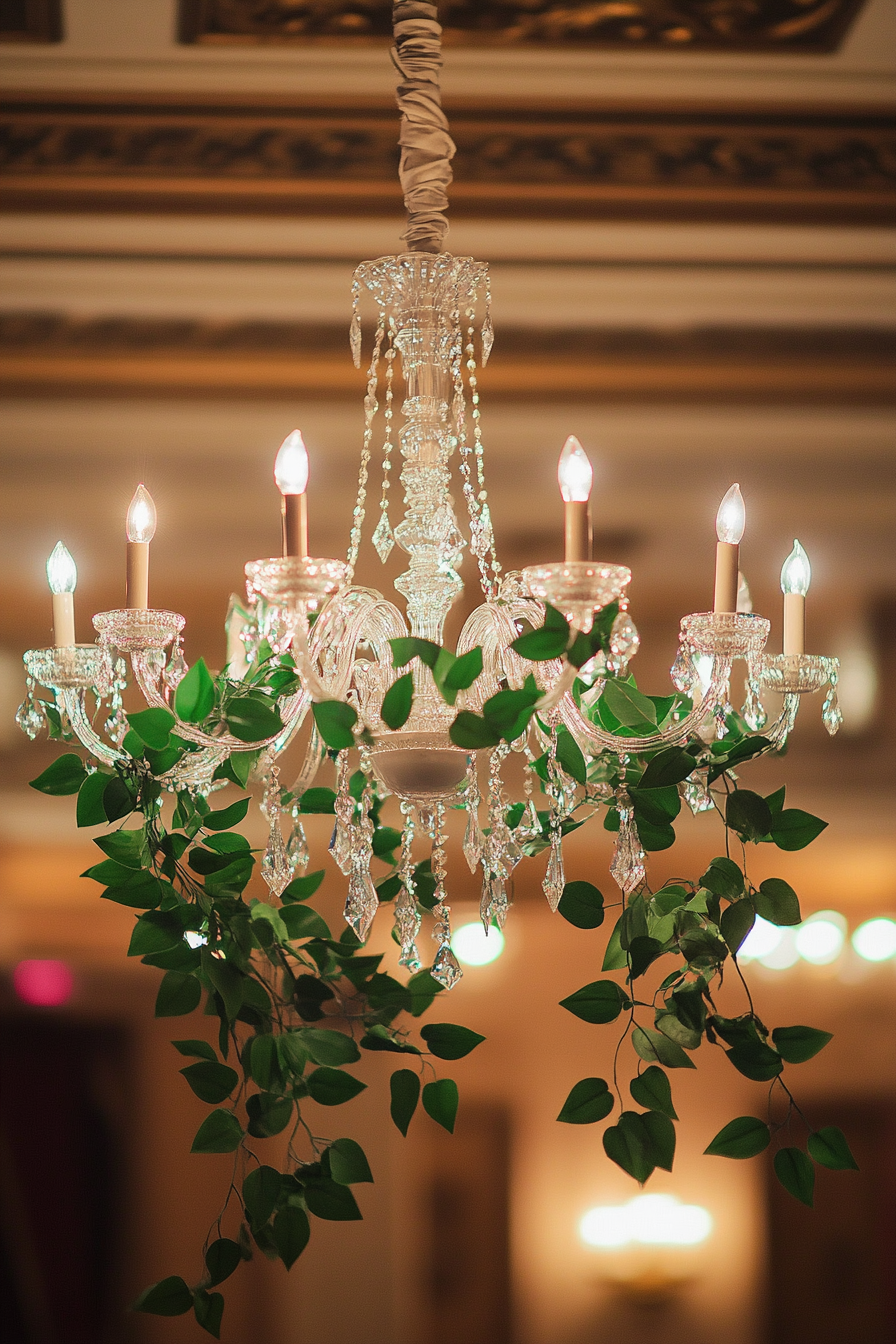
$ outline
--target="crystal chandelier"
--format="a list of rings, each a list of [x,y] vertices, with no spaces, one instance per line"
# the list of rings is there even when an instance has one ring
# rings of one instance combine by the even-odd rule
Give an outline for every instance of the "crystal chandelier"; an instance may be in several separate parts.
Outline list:
[[[362,264],[354,274],[350,344],[356,366],[362,359],[361,299],[372,299],[377,315],[368,369],[358,489],[346,561],[308,556],[306,494],[310,466],[300,432],[289,434],[277,457],[274,476],[282,498],[283,554],[247,564],[246,602],[231,604],[228,666],[214,679],[201,659],[189,670],[181,648],[184,617],[149,605],[149,551],[156,523],[153,501],[142,484],[127,511],[127,606],[95,615],[96,644],[74,642],[75,564],[61,542],[48,560],[56,645],[24,654],[29,688],[17,722],[32,739],[48,716],[103,766],[134,768],[139,751],[178,744],[170,768],[154,770],[163,789],[200,798],[229,781],[259,783],[270,834],[261,872],[275,899],[309,862],[301,815],[326,756],[336,761],[335,826],[329,851],[349,883],[344,918],[362,941],[368,934],[380,900],[371,872],[375,800],[394,794],[402,817],[395,919],[403,966],[417,970],[421,910],[416,891],[420,843],[431,846],[434,979],[449,989],[462,974],[450,945],[445,853],[450,812],[465,811],[464,856],[482,880],[481,915],[486,928],[507,918],[512,871],[524,855],[548,851],[544,893],[555,911],[565,886],[562,843],[577,808],[596,820],[612,812],[618,826],[611,873],[626,898],[645,878],[645,850],[626,776],[630,758],[646,756],[663,788],[672,783],[695,813],[713,807],[705,770],[695,772],[693,743],[708,750],[729,731],[732,666],[741,659],[747,675],[743,718],[756,738],[751,754],[779,750],[793,728],[801,695],[828,687],[822,714],[829,733],[838,729],[837,660],[804,653],[803,632],[810,563],[798,541],[783,568],[784,652],[765,653],[771,622],[738,606],[738,549],[744,529],[744,501],[734,485],[719,507],[714,610],[684,617],[672,678],[677,693],[660,702],[640,694],[627,672],[640,641],[628,608],[629,569],[591,559],[589,458],[572,436],[561,453],[558,475],[566,522],[564,560],[504,574],[497,558],[486,487],[477,368],[487,362],[493,341],[487,265],[441,251],[453,146],[440,105],[437,5],[396,0],[394,10],[408,252]],[[376,443],[382,442],[382,488],[371,540],[384,563],[396,543],[408,556],[407,568],[394,583],[406,611],[355,580]],[[475,559],[483,600],[464,625],[454,651],[442,646],[446,617],[463,590],[459,569],[467,546]],[[279,759],[311,721],[302,765],[287,789],[281,785]],[[393,526],[388,507],[394,449],[402,457],[403,518]],[[520,797],[510,799],[503,772],[510,755],[523,757],[524,783]],[[764,690],[784,696],[780,714],[769,725],[761,699]],[[132,680],[146,706],[126,715],[123,698]],[[465,518],[458,517],[451,491],[456,462]],[[36,696],[37,682],[53,694],[49,705]]]

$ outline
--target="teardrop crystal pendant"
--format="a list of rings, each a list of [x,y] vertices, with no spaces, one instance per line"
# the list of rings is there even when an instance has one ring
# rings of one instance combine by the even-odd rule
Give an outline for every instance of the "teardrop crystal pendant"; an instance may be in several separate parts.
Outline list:
[[[306,835],[301,820],[294,814],[293,823],[287,845],[287,856],[293,871],[297,871],[301,874],[305,872],[308,866],[310,858]]]
[[[549,904],[552,911],[556,912],[563,894],[565,879],[560,832],[555,830],[552,834],[550,853],[545,877],[543,883],[543,888]]]
[[[693,661],[691,651],[687,646],[682,644],[679,648],[670,675],[673,683],[681,693],[690,696],[697,674]]]
[[[261,865],[261,875],[275,898],[279,898],[292,878],[292,870],[277,820],[272,820],[270,828],[268,844]]]
[[[431,975],[444,989],[449,990],[459,981],[463,973],[448,942],[441,945],[431,968]]]
[[[412,893],[403,887],[396,904],[395,915],[395,927],[401,951],[399,963],[412,971],[418,970],[421,964],[416,944],[421,922],[420,916]]]
[[[329,847],[329,851],[343,874],[347,875],[351,872],[354,843],[353,827],[350,822],[354,811],[354,803],[352,799],[338,796],[335,803],[336,820]]]
[[[823,723],[830,737],[836,734],[843,722],[843,716],[839,705],[838,696],[835,684],[832,684],[823,704],[822,715]]]
[[[691,811],[695,815],[705,812],[713,808],[714,804],[703,780],[698,777],[692,777],[682,785],[682,794]]]
[[[494,331],[492,322],[490,308],[486,313],[481,331],[482,351],[482,357],[481,361],[483,368],[487,363],[493,347],[494,339]]]
[[[345,920],[362,942],[366,941],[378,907],[378,899],[375,887],[368,871],[357,863],[352,870],[344,913]]]
[[[34,696],[35,682],[29,677],[27,685],[27,693],[25,699],[19,707],[15,717],[15,721],[23,733],[33,741],[47,722],[42,703]]]
[[[188,666],[184,658],[179,643],[163,672],[162,677],[166,685],[173,689],[181,682],[188,672]]]
[[[630,894],[645,878],[645,857],[631,811],[627,808],[620,807],[620,827],[617,838],[610,870],[611,875],[626,897]]]
[[[609,640],[611,652],[617,658],[627,663],[637,652],[640,646],[640,637],[633,620],[627,611],[620,610],[615,619],[611,628]]]
[[[469,809],[463,844],[463,852],[468,866],[471,873],[475,874],[482,856],[482,837],[476,812]]]
[[[768,717],[760,698],[758,685],[751,676],[747,683],[747,694],[742,710],[742,716],[750,729],[754,732],[759,732],[768,721]]]
[[[382,563],[386,562],[395,544],[395,539],[386,510],[384,508],[372,537],[373,544]]]

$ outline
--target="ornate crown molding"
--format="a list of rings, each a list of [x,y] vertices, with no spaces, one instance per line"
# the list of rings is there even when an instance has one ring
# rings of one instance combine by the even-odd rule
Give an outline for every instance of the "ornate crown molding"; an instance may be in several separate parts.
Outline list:
[[[896,203],[896,137],[889,109],[845,111],[839,108],[738,110],[704,107],[547,106],[511,108],[456,102],[450,110],[457,148],[452,217],[733,219],[776,222],[889,223]],[[269,99],[216,102],[155,97],[47,95],[30,93],[9,95],[0,122],[0,160],[6,209],[197,210],[322,214],[399,212],[394,112],[390,104],[344,99],[337,105]]]
[[[495,0],[441,0],[440,15],[446,43],[532,45],[562,44],[635,49],[754,51],[835,51],[866,0],[742,0],[720,6],[717,0],[626,0],[622,3],[596,4],[591,0],[560,4],[553,0],[529,0],[524,4]],[[181,42],[226,43],[293,42],[315,40],[355,42],[391,36],[391,0],[226,0],[181,0],[179,30]]]

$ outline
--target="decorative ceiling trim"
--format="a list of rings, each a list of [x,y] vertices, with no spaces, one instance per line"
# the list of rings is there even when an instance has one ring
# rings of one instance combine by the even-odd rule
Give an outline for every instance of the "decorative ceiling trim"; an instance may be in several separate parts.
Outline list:
[[[705,402],[735,398],[772,402],[791,401],[857,404],[896,402],[896,334],[878,329],[712,327],[675,330],[612,328],[576,331],[502,329],[493,360],[482,376],[490,397],[614,401],[643,398]],[[356,393],[363,378],[350,364],[346,329],[269,321],[226,321],[120,316],[80,318],[61,313],[0,312],[0,391],[10,395],[50,392],[63,395],[131,394],[135,395],[324,396]]]
[[[449,108],[458,151],[452,193],[452,217],[611,218],[889,224],[896,204],[896,134],[890,109],[786,108],[756,110],[704,107],[544,106],[511,108],[461,101]],[[400,214],[395,114],[390,102],[259,99],[222,102],[155,97],[44,95],[31,92],[8,95],[0,122],[0,171],[4,177],[3,207],[8,210],[202,210],[298,214]]]
[[[620,0],[614,3],[596,3],[592,0],[526,0],[526,4],[504,0],[440,0],[440,14],[445,42],[481,45],[565,45],[632,49],[817,52],[836,51],[866,0],[737,0],[720,4],[718,0]],[[179,37],[184,43],[233,44],[320,41],[354,43],[391,37],[391,0],[180,0]]]
[[[0,0],[0,43],[52,43],[61,41],[63,36],[61,0]]]

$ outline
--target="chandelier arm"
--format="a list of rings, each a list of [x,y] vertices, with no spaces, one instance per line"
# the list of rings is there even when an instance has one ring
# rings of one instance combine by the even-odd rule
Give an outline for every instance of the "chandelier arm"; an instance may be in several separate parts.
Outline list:
[[[784,699],[783,707],[778,717],[770,728],[762,730],[759,735],[768,739],[775,749],[782,747],[794,727],[800,703],[800,695],[796,693],[786,693]]]
[[[95,732],[85,710],[85,690],[73,688],[56,688],[54,692],[57,706],[63,708],[74,731],[80,742],[90,754],[107,765],[114,765],[126,757],[126,753],[121,750],[107,745]]]
[[[708,716],[727,699],[729,679],[732,659],[730,655],[718,653],[713,656],[713,665],[711,679],[701,700],[685,718],[664,732],[648,737],[628,737],[604,731],[583,717],[569,691],[561,700],[559,709],[562,721],[580,745],[584,744],[593,756],[605,750],[627,754],[653,750],[672,745],[680,745],[696,734]]]
[[[317,730],[316,726],[313,726],[303,763],[299,772],[290,787],[290,792],[299,797],[309,788],[318,771],[326,753],[326,747]]]
[[[401,119],[399,142],[401,149],[399,176],[408,217],[407,229],[402,236],[409,251],[439,253],[447,230],[448,187],[453,177],[450,162],[456,151],[441,104],[440,82],[442,29],[437,20],[438,6],[425,0],[394,0],[392,62],[399,76],[396,93]]]

